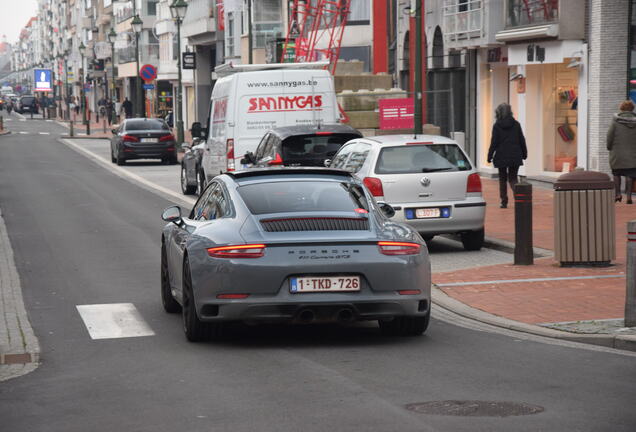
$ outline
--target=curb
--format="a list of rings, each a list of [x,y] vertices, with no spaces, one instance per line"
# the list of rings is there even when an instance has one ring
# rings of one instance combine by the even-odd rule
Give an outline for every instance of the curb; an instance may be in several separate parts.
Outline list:
[[[13,252],[7,230],[0,210],[0,290],[3,300],[0,304],[0,311],[3,316],[3,320],[6,325],[0,335],[0,365],[9,365],[33,363],[38,363],[40,358],[40,346],[37,338],[30,323],[23,299],[19,275],[15,265]]]
[[[576,334],[519,322],[485,312],[471,307],[449,296],[433,284],[431,294],[433,303],[437,306],[452,312],[465,318],[477,321],[497,327],[544,337],[588,344],[630,351],[636,351],[636,335],[584,334]]]
[[[507,241],[491,237],[485,237],[484,242],[484,247],[512,254],[514,254],[515,244],[512,242]],[[544,249],[543,248],[533,247],[533,252],[534,258],[544,258],[553,256],[554,254],[552,250]]]
[[[63,135],[59,137],[62,139],[81,139],[100,140],[109,140],[109,138],[107,137],[99,137],[88,135],[77,135],[73,136],[67,135]]]

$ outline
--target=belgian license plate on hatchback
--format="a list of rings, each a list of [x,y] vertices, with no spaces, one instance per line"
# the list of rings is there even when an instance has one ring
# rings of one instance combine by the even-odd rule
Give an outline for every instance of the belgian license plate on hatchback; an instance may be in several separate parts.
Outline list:
[[[423,218],[438,218],[442,215],[441,214],[440,208],[420,208],[415,210],[415,214],[416,218],[420,219]]]
[[[157,142],[156,138],[141,138],[141,142],[144,143],[155,143]]]
[[[290,292],[293,293],[320,292],[351,292],[360,291],[360,276],[341,276],[315,277],[307,276],[305,277],[294,277],[290,278]]]

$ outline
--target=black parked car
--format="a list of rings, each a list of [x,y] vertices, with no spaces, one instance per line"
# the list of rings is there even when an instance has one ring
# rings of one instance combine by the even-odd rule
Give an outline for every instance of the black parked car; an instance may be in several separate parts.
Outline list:
[[[16,111],[20,113],[20,114],[24,114],[25,112],[37,114],[39,113],[39,107],[35,96],[29,95],[21,96],[18,102]]]
[[[181,145],[186,149],[181,164],[181,170],[180,183],[183,194],[188,195],[195,194],[200,195],[205,186],[205,177],[201,165],[202,156],[203,156],[205,140],[199,138],[195,138],[191,147],[185,143]]]
[[[324,124],[319,126],[315,125],[281,127],[270,130],[263,137],[257,148],[255,153],[247,152],[241,162],[248,167],[263,167],[279,165],[288,166],[324,166],[325,160],[331,159],[344,144],[352,139],[361,138],[362,134],[357,130],[349,126],[340,124]]]
[[[111,161],[119,165],[123,165],[126,160],[135,159],[161,159],[164,163],[177,164],[177,156],[176,141],[164,119],[136,118],[125,119],[119,127],[112,129],[113,135],[111,139]]]

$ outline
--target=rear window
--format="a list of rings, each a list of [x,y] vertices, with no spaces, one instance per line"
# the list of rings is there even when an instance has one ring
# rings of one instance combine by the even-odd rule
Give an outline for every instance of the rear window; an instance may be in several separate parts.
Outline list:
[[[359,185],[344,182],[324,181],[295,181],[261,183],[248,185],[239,187],[238,191],[251,213],[256,215],[273,213],[296,212],[319,212],[328,211],[366,213],[369,209],[367,200],[363,190]]]
[[[130,120],[126,122],[125,131],[149,130],[169,130],[168,126],[163,120],[155,119],[142,119],[138,120]]]
[[[31,105],[33,103],[34,99],[34,97],[25,97],[21,98],[21,103],[27,105]]]
[[[454,144],[430,144],[426,145],[407,145],[396,147],[388,147],[381,150],[377,163],[375,173],[380,174],[417,173],[453,171],[466,171],[471,169],[470,161],[463,154],[458,146]]]
[[[295,164],[306,165],[307,163],[316,162],[321,166],[323,159],[332,158],[342,146],[348,141],[359,137],[358,135],[350,134],[338,134],[334,133],[329,135],[302,135],[286,138],[282,143],[283,160],[286,165]]]

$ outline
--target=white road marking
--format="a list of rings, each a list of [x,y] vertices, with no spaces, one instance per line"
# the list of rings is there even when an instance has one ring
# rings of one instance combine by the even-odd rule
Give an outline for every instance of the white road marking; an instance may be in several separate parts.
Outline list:
[[[27,134],[30,132],[24,131],[19,131],[19,134]]]
[[[47,118],[46,122],[51,122],[54,120],[48,119]]]
[[[107,339],[133,337],[150,336],[155,334],[132,303],[121,303],[117,304],[109,304],[77,305],[76,307],[92,339]]]
[[[48,135],[51,133],[49,132],[39,132],[40,135]]]
[[[27,121],[26,118],[20,118],[19,121]]]

